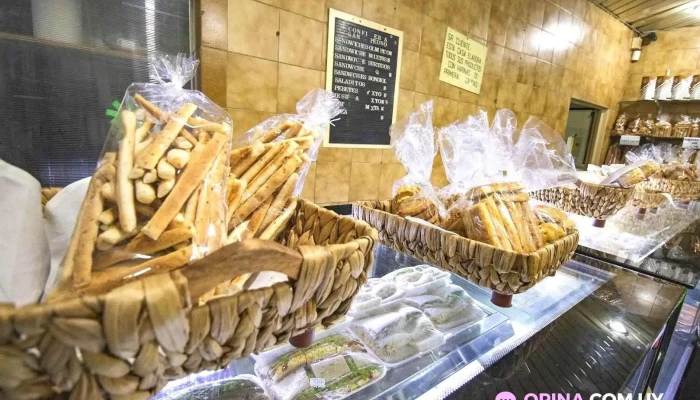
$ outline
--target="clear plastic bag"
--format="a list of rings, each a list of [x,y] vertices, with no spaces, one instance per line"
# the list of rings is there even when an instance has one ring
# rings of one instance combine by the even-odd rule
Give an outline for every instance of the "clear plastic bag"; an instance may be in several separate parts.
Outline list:
[[[395,283],[379,278],[370,278],[361,288],[359,292],[355,297],[347,314],[354,318],[362,318],[373,313],[371,312],[381,306],[385,306],[401,299],[404,295],[404,291],[398,287]]]
[[[426,315],[437,328],[444,333],[453,330],[458,327],[468,326],[485,318],[486,314],[480,309],[466,291],[457,285],[450,284],[431,290],[423,294],[404,298],[404,304],[420,309]]]
[[[464,122],[459,122],[441,129],[438,133],[444,163],[450,185],[441,191],[446,200],[449,215],[458,215],[461,219],[461,232],[468,238],[489,244],[500,249],[527,253],[537,250],[545,245],[533,213],[529,206],[529,194],[524,190],[536,190],[573,183],[577,180],[574,160],[562,138],[540,120],[532,117],[526,122],[523,129],[518,133],[516,115],[510,110],[502,109],[497,112],[490,127],[485,113],[470,117]]]
[[[382,309],[383,313],[378,313],[365,318],[352,320],[351,330],[383,361],[391,366],[401,364],[446,342],[444,335],[438,331],[427,316],[420,310],[412,307],[400,305],[391,305]]]
[[[300,194],[311,163],[316,160],[318,150],[332,120],[343,111],[343,104],[327,91],[315,88],[297,103],[297,114],[282,114],[266,120],[251,129],[235,141],[233,150],[230,157],[231,171],[228,181],[229,190],[227,223],[228,227],[228,243],[255,237],[263,239],[274,240],[285,227],[296,207],[296,201],[293,197]]]
[[[393,183],[394,209],[395,213],[402,216],[409,216],[419,218],[434,224],[438,223],[440,217],[445,215],[445,208],[438,197],[437,193],[430,180],[434,159],[437,153],[435,142],[435,137],[432,123],[433,101],[431,100],[420,105],[418,109],[402,120],[393,125],[391,129],[391,142],[396,158],[404,165],[408,175]]]
[[[174,56],[158,55],[150,58],[151,83],[135,83],[129,86],[109,132],[98,166],[93,176],[63,264],[63,280],[58,292],[69,289],[94,293],[104,292],[136,276],[172,270],[214,251],[225,244],[225,178],[228,171],[228,156],[231,140],[231,121],[227,113],[199,91],[187,90],[182,87],[195,73],[198,61],[182,55]]]
[[[291,350],[271,360],[265,354],[256,361],[255,372],[263,381],[272,397],[277,400],[306,399],[340,399],[382,378],[386,371],[384,365],[378,360],[358,341],[345,334],[334,334],[316,341],[310,347]]]
[[[269,399],[265,392],[260,381],[256,376],[250,375],[239,375],[232,377],[218,378],[218,375],[229,375],[218,372],[193,375],[183,379],[190,382],[181,385],[181,387],[170,389],[167,387],[160,393],[156,396],[155,400],[233,400],[237,399],[256,400],[265,400]]]

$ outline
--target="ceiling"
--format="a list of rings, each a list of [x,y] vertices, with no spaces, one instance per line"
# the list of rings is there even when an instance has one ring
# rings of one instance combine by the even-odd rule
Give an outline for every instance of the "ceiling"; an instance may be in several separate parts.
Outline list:
[[[700,0],[590,0],[596,4],[608,11],[633,28],[641,32],[647,32],[659,30],[669,30],[692,26],[700,26]]]

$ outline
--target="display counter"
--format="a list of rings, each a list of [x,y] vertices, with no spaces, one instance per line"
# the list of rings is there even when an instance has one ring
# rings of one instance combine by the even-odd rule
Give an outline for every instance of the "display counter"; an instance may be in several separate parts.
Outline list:
[[[688,205],[678,203],[642,213],[635,207],[626,207],[609,220],[603,228],[595,227],[590,219],[576,215],[570,215],[576,221],[580,236],[578,252],[686,286],[691,289],[696,286],[700,277],[700,202],[693,202]]]
[[[479,311],[479,319],[444,331],[444,343],[397,363],[384,363],[383,375],[346,397],[356,399],[383,398],[409,399],[422,398],[445,398],[454,393],[469,394],[469,398],[494,399],[496,393],[508,389],[521,398],[526,393],[579,393],[583,394],[630,391],[635,393],[643,391],[653,377],[653,364],[658,361],[659,350],[663,348],[667,323],[673,324],[678,314],[685,291],[683,287],[634,272],[605,262],[577,254],[569,263],[528,291],[514,296],[512,308],[499,308],[490,303],[490,291],[454,275],[449,275],[449,281],[466,291]],[[195,375],[170,383],[156,398],[218,398],[210,394],[204,397],[181,397],[196,384],[201,388],[216,386],[219,380],[235,376],[260,374],[261,355],[235,361],[224,371]],[[382,277],[402,268],[422,264],[417,260],[378,244],[372,276]],[[325,333],[317,333],[317,340],[335,333],[354,334],[348,328],[358,321],[349,320]],[[266,381],[266,392],[286,396],[290,393],[269,386],[275,384]],[[315,368],[307,368],[304,380],[317,372]]]

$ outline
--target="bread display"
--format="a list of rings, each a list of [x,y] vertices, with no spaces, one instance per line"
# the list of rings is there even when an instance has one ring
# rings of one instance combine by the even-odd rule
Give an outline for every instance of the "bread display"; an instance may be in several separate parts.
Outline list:
[[[628,188],[633,186],[645,180],[646,176],[645,175],[640,168],[633,168],[623,173],[618,177],[611,182],[616,183],[624,188]]]
[[[661,178],[680,181],[700,181],[700,171],[696,165],[687,163],[673,162],[661,165],[661,169],[651,176],[655,178]]]
[[[672,124],[667,121],[660,121],[655,124],[654,132],[654,136],[663,137],[670,137],[672,132]]]
[[[672,137],[678,137],[682,138],[691,136],[692,124],[689,120],[683,120],[678,122],[674,125],[673,130]]]
[[[394,209],[396,214],[404,217],[408,216],[422,219],[433,224],[438,224],[440,219],[437,206],[434,202],[429,199],[422,196],[420,186],[415,185],[403,185],[398,188],[396,194],[393,199]]]
[[[646,180],[647,177],[648,178],[661,169],[661,165],[657,162],[653,160],[648,160],[638,167],[639,168],[643,174]]]

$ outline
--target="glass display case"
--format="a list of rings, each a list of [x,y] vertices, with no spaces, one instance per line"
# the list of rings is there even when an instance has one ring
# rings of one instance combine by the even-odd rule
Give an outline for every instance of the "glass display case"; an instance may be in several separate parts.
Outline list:
[[[443,334],[443,341],[400,362],[384,362],[384,372],[364,380],[365,386],[349,386],[344,393],[351,399],[388,398],[398,399],[447,398],[452,394],[469,393],[469,398],[494,399],[496,393],[508,388],[520,398],[526,393],[592,393],[619,392],[640,393],[647,387],[660,351],[663,347],[667,323],[674,324],[685,292],[683,287],[656,279],[589,257],[577,255],[571,261],[528,291],[514,296],[512,308],[501,308],[490,303],[490,291],[452,274],[447,275],[444,285],[453,285],[467,292],[478,318],[443,331],[427,309],[421,307]],[[195,396],[182,397],[194,388],[217,388],[234,377],[248,377],[260,372],[261,355],[232,362],[225,371],[195,375],[169,384],[156,398],[204,398]],[[372,276],[388,281],[409,268],[423,263],[378,244]],[[354,338],[366,346],[366,354],[375,355],[376,347],[353,327],[363,324],[367,317],[355,315],[327,332],[317,332],[316,343],[322,343],[326,336],[341,333]],[[404,296],[380,305],[381,313],[367,312],[380,322],[379,327],[386,330],[382,318],[391,319],[397,302],[420,306],[421,302],[404,287]],[[331,383],[317,364],[311,365],[310,354],[319,354],[313,349],[306,353],[307,366],[299,384],[308,391],[312,384]],[[289,391],[281,391],[275,387],[280,381],[260,380],[267,394],[279,398],[293,398]],[[296,351],[287,345],[274,351],[281,353]],[[338,375],[336,367],[326,369],[325,374]],[[284,360],[285,369],[293,357],[288,354]],[[319,393],[315,398],[340,398]],[[653,304],[649,309],[642,306],[642,299]],[[218,398],[209,392],[206,398]],[[342,370],[348,368],[343,360]]]
[[[576,215],[570,215],[576,221],[580,236],[578,252],[636,270],[692,288],[696,286],[700,277],[700,202],[693,202],[689,204],[675,203],[643,214],[633,207],[626,207],[607,221],[604,228],[594,227],[590,219]]]

